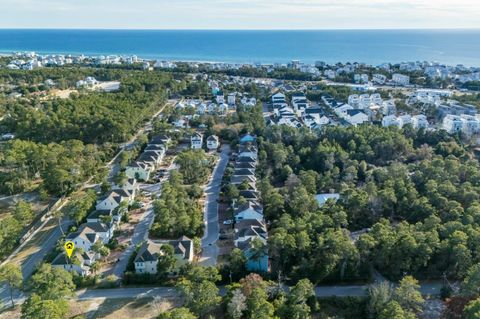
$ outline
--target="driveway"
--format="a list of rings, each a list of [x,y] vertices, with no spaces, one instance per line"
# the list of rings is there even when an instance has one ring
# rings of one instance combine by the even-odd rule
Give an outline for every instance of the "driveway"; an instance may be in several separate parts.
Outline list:
[[[119,258],[121,261],[117,262],[110,274],[113,274],[119,278],[121,278],[127,267],[129,258],[134,252],[137,245],[148,239],[149,231],[154,221],[154,217],[153,202],[149,202],[145,209],[145,211],[141,218],[141,221],[135,226],[134,233],[131,239],[131,243],[127,249],[123,252]],[[151,192],[158,196],[161,192],[162,183],[153,184],[148,186],[155,186],[155,191]],[[167,169],[167,176],[170,176],[170,171],[177,168],[176,164],[172,163]],[[140,188],[145,189],[143,185]]]
[[[136,246],[148,238],[148,233],[150,228],[153,223],[154,217],[153,205],[150,202],[141,218],[141,221],[135,226],[134,233],[131,239],[131,242],[129,246],[126,250],[122,252],[121,256],[119,257],[120,261],[116,263],[113,269],[110,274],[113,274],[119,278],[121,278],[126,269],[130,257],[134,251]]]
[[[219,250],[216,244],[219,237],[218,210],[218,202],[222,178],[229,160],[230,145],[224,145],[221,149],[220,158],[217,163],[212,174],[212,177],[205,189],[206,196],[204,214],[205,234],[201,241],[202,251],[202,255],[200,259],[200,264],[204,266],[216,266]]]

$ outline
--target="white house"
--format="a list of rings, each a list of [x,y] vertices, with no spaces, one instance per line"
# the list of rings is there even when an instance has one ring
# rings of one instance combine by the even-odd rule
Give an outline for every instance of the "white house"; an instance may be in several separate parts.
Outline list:
[[[176,262],[171,274],[176,275],[181,266],[182,266],[193,261],[194,253],[193,241],[189,238],[183,235],[179,240],[156,241],[158,242],[148,241],[144,242],[138,252],[134,261],[135,272],[141,274],[156,274],[157,270],[158,258],[163,255],[162,246],[167,244],[172,246],[174,249],[174,255]]]
[[[452,134],[460,131],[467,135],[471,135],[479,132],[480,128],[480,122],[477,117],[464,114],[459,116],[453,115],[447,115],[443,120],[442,127],[448,132]]]
[[[229,93],[227,97],[227,102],[229,106],[235,106],[236,104],[236,93]]]
[[[264,218],[263,213],[263,207],[260,205],[251,201],[249,201],[249,202],[236,208],[234,213],[235,219],[236,221],[243,220],[255,219],[261,221],[263,221]]]
[[[279,92],[277,93],[272,95],[271,100],[272,100],[273,108],[280,108],[286,106],[287,106],[285,94]]]
[[[98,222],[94,223],[86,223],[82,224],[76,232],[67,235],[66,240],[74,242],[75,248],[80,248],[86,251],[90,251],[93,245],[98,241],[100,241],[105,244],[112,238],[113,234],[114,228],[113,224],[108,225]]]
[[[443,119],[442,128],[444,129],[449,133],[454,133],[462,131],[463,123],[462,119],[458,116],[452,115],[448,115]]]
[[[369,82],[369,78],[368,74],[354,74],[354,82],[357,83],[367,83]]]
[[[201,149],[203,144],[203,136],[201,133],[197,132],[195,132],[191,137],[191,148],[194,149]]]
[[[124,190],[132,196],[130,197],[135,197],[136,194],[139,189],[139,184],[138,184],[136,179],[134,178],[128,178],[123,185],[114,185],[113,189],[122,189]]]
[[[112,210],[119,206],[122,202],[127,202],[125,203],[131,204],[134,198],[134,195],[122,189],[116,189],[108,192],[106,196],[102,199],[99,200],[96,205],[96,209],[99,210]]]
[[[354,109],[351,105],[347,104],[343,104],[334,109],[334,111],[339,117],[344,118],[347,116],[347,112],[348,110],[352,110]]]
[[[396,73],[392,75],[392,81],[397,84],[400,85],[404,86],[409,85],[410,81],[410,77],[402,74],[400,74]]]
[[[381,108],[383,116],[384,115],[392,115],[396,113],[396,106],[394,101],[393,99],[391,100],[387,100],[382,102]]]
[[[413,127],[418,129],[421,128],[428,128],[429,126],[429,124],[426,116],[422,114],[420,115],[416,115],[412,117],[412,123]]]
[[[218,91],[215,97],[216,102],[219,104],[225,103],[225,97],[223,93],[223,91]]]
[[[126,167],[125,173],[128,178],[133,178],[145,181],[149,181],[151,173],[154,171],[154,168],[150,165],[144,162],[136,161],[137,162],[133,162]]]
[[[381,74],[373,74],[372,79],[373,82],[377,84],[382,85],[386,83],[387,77],[385,75]]]
[[[94,263],[97,258],[96,253],[89,251],[91,252],[76,252],[69,258],[67,257],[65,252],[60,253],[51,263],[52,267],[59,268],[63,269],[70,272],[75,272],[81,276],[86,276],[90,274],[90,266]]]
[[[398,117],[398,122],[399,120],[400,127],[403,127],[409,124],[412,124],[412,119],[410,115],[409,114],[405,114]]]
[[[345,120],[349,122],[351,125],[356,126],[358,125],[369,121],[369,119],[368,115],[361,110],[355,109],[351,110],[347,110],[346,113]]]
[[[210,150],[217,150],[219,147],[220,146],[219,137],[215,135],[212,135],[207,138],[207,148]]]
[[[400,125],[398,119],[395,115],[387,115],[389,116],[384,116],[382,120],[382,125],[383,127],[394,126],[400,127]]]

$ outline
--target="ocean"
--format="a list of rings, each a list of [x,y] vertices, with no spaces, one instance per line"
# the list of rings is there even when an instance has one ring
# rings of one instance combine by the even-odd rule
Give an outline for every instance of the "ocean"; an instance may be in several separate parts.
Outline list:
[[[294,59],[307,63],[322,61],[329,63],[346,62],[362,62],[375,65],[387,62],[418,61],[435,61],[451,65],[462,64],[469,66],[480,66],[480,30],[310,30],[247,31],[241,30],[112,30],[29,29],[0,29],[0,52],[33,51],[43,54],[136,55],[142,58],[171,60],[246,63],[285,63]]]

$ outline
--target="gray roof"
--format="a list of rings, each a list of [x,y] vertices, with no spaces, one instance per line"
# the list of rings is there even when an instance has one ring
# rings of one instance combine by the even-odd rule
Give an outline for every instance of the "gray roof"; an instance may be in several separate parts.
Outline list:
[[[244,168],[240,168],[242,169],[235,169],[233,176],[253,176],[255,175],[255,171],[250,169]]]
[[[268,236],[266,225],[262,222],[253,218],[252,220],[241,220],[235,223],[235,238],[237,239],[243,237],[258,237],[266,239]]]
[[[248,162],[255,163],[256,161],[256,159],[252,157],[248,156],[241,156],[243,157],[238,157],[236,161],[236,163],[243,163]]]
[[[89,214],[87,218],[88,219],[98,219],[103,216],[109,216],[113,213],[112,212],[111,210],[95,210]]]
[[[256,164],[252,162],[237,162],[234,167],[235,169],[235,170],[244,168],[249,169],[255,170]]]
[[[163,254],[161,249],[162,245],[170,244],[174,249],[174,255],[181,255],[183,259],[188,260],[191,254],[193,254],[193,242],[189,237],[183,236],[177,240],[168,240],[156,242],[148,241],[143,243],[136,256],[135,262],[140,262],[155,261]]]
[[[232,184],[240,184],[244,181],[246,180],[248,182],[255,183],[256,181],[254,177],[252,176],[233,176],[230,181],[231,181]]]

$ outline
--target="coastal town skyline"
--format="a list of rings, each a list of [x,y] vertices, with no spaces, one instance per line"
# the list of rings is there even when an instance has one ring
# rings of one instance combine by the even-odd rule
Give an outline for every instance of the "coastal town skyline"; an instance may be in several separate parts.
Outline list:
[[[453,2],[442,0],[438,1],[410,0],[399,2],[390,0],[360,1],[335,1],[321,0],[279,1],[263,0],[252,3],[245,0],[226,1],[222,0],[208,0],[204,1],[184,0],[174,2],[143,0],[136,1],[135,6],[127,3],[120,3],[109,0],[94,2],[90,0],[79,2],[69,2],[54,0],[43,1],[41,6],[30,0],[1,0],[2,10],[0,14],[0,28],[36,28],[113,29],[239,29],[247,30],[304,29],[439,29],[480,28],[480,4],[472,0],[461,0]]]

